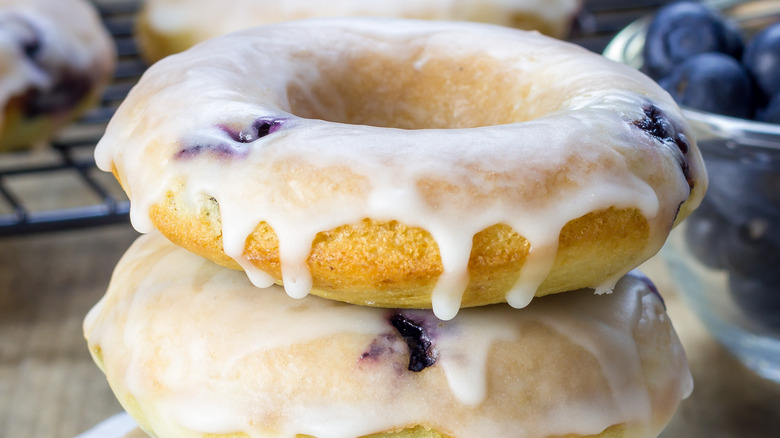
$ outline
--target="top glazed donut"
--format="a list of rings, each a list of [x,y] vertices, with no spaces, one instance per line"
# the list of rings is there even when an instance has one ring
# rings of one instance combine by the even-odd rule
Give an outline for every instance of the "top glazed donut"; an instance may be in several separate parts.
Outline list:
[[[485,22],[541,32],[559,38],[565,38],[570,32],[575,16],[581,8],[581,0],[402,0],[385,1],[341,0],[335,2],[321,2],[309,0],[286,0],[282,2],[266,0],[229,0],[215,1],[193,0],[146,0],[136,21],[136,34],[139,47],[145,59],[151,63],[166,56],[183,51],[197,43],[213,37],[260,25],[306,18],[327,17],[374,16],[421,19],[455,20]]]
[[[61,128],[93,105],[112,76],[116,59],[113,41],[104,27],[93,5],[85,0],[0,0],[0,150],[19,148],[49,139]]]
[[[675,221],[685,218],[701,200],[707,183],[701,157],[678,107],[660,87],[637,71],[570,44],[534,33],[484,24],[360,18],[308,20],[265,26],[213,39],[152,66],[116,112],[95,152],[100,168],[113,171],[131,198],[133,224],[144,233],[156,228],[175,243],[226,266],[245,269],[258,287],[281,282],[290,296],[316,295],[361,304],[394,307],[432,307],[439,318],[450,319],[460,308],[505,301],[522,308],[535,296],[587,287],[606,292],[621,276],[659,251]]]

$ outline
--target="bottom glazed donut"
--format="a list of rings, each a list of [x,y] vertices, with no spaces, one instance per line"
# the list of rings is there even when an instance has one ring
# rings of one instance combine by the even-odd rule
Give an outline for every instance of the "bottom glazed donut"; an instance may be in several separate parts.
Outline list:
[[[372,437],[417,438],[513,437],[655,437],[693,387],[685,355],[657,293],[648,279],[635,272],[621,279],[612,294],[596,295],[589,289],[542,297],[521,310],[502,304],[465,309],[449,322],[437,319],[430,310],[384,309],[352,305],[311,296],[296,301],[280,291],[256,289],[242,273],[224,268],[175,246],[158,234],[139,237],[117,266],[106,294],[87,316],[83,326],[90,350],[122,405],[147,433],[160,438],[315,437],[319,438]]]

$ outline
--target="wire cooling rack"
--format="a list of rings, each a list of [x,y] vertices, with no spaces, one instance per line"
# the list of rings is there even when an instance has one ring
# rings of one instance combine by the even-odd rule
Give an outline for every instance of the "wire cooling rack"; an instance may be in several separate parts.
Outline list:
[[[49,146],[16,153],[0,154],[0,237],[82,228],[127,222],[129,215],[129,201],[112,176],[97,169],[93,157],[94,148],[116,108],[147,67],[139,57],[133,38],[134,18],[142,0],[94,0],[107,28],[114,38],[119,58],[114,80],[105,91],[99,105],[69,127]],[[615,33],[636,19],[650,12],[669,0],[586,0],[584,7],[575,24],[571,40],[599,54]]]
[[[146,68],[139,58],[132,36],[134,14],[138,8],[138,0],[96,0],[102,19],[114,39],[119,57],[114,79],[105,91],[98,105],[62,132],[51,145],[14,153],[0,154],[0,236],[9,236],[40,232],[73,229],[128,221],[129,202],[112,176],[96,169],[93,156],[94,146],[102,134],[108,121],[121,101]]]

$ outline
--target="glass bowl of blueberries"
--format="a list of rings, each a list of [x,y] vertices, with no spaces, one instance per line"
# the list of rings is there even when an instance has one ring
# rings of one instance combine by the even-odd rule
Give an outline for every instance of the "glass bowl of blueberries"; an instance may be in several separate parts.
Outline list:
[[[684,300],[719,342],[759,375],[780,383],[780,1],[676,2],[662,7],[654,14],[634,22],[616,35],[603,53],[606,57],[634,66],[655,80],[675,98],[691,125],[705,161],[710,181],[707,193],[700,207],[685,221],[676,228],[661,253]]]

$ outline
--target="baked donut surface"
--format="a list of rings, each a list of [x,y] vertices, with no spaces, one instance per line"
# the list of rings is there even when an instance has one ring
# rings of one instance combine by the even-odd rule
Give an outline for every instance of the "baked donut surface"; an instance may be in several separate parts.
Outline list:
[[[451,321],[441,321],[429,310],[385,309],[352,305],[310,296],[297,301],[275,290],[256,290],[242,273],[224,268],[174,245],[156,233],[139,237],[117,265],[107,292],[85,318],[84,328],[89,348],[120,402],[145,431],[159,438],[182,437],[414,437],[655,437],[670,419],[680,400],[690,393],[692,385],[685,356],[660,299],[649,280],[635,272],[620,280],[613,294],[596,295],[589,289],[540,298],[521,310],[504,304],[464,309]]]
[[[199,0],[145,0],[136,22],[136,35],[142,55],[150,62],[154,62],[166,56],[183,51],[197,43],[216,36],[260,25],[305,18],[328,17],[373,16],[436,20],[452,20],[484,22],[536,31],[559,38],[564,38],[569,34],[576,15],[581,8],[581,0],[515,0],[511,1],[491,0],[401,0],[387,1],[341,0],[337,2],[320,2],[308,0],[287,0],[283,2],[264,0],[223,0],[218,2]]]
[[[113,74],[116,56],[113,41],[103,26],[93,4],[84,0],[0,0],[0,150],[16,149],[48,140],[60,129],[94,104]]]
[[[443,320],[453,317],[460,308],[506,301],[517,308],[527,305],[533,297],[585,287],[609,290],[617,279],[659,251],[673,225],[699,204],[707,183],[699,151],[677,106],[665,92],[642,74],[570,44],[533,33],[482,24],[358,18],[310,20],[270,25],[210,40],[152,66],[116,112],[95,152],[99,168],[114,172],[132,200],[131,221],[141,233],[157,228],[175,243],[228,267],[244,269],[257,287],[281,283],[290,296],[301,297],[311,293],[347,302],[388,307],[432,308]]]

